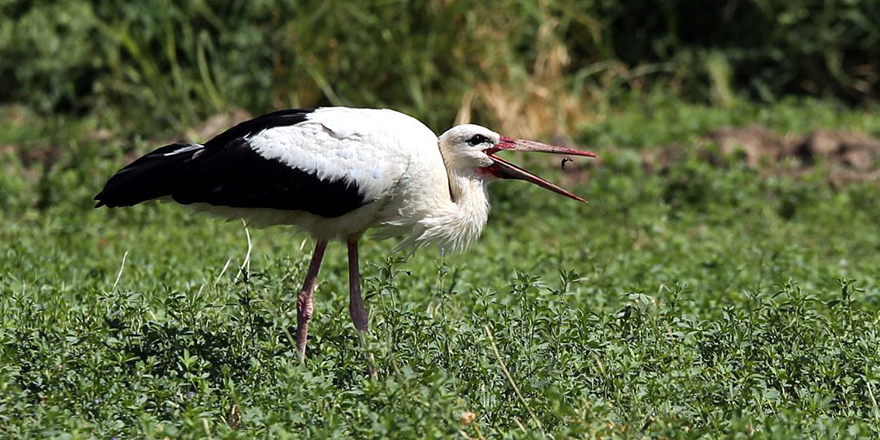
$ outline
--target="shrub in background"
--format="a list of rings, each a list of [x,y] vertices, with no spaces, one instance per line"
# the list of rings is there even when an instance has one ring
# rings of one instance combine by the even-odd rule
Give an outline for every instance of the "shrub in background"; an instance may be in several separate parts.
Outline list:
[[[83,112],[109,107],[179,127],[231,106],[258,112],[280,107],[330,105],[389,106],[412,113],[435,127],[447,126],[457,114],[477,111],[502,123],[525,113],[527,123],[509,124],[535,130],[538,125],[562,126],[580,117],[584,101],[610,99],[616,90],[657,86],[668,87],[686,98],[726,104],[734,93],[769,100],[789,94],[811,94],[855,103],[877,97],[880,80],[880,3],[854,0],[732,0],[706,3],[695,0],[481,1],[472,0],[394,1],[389,2],[192,0],[188,1],[124,2],[109,0],[3,0],[0,9],[0,101],[21,103],[44,112]]]

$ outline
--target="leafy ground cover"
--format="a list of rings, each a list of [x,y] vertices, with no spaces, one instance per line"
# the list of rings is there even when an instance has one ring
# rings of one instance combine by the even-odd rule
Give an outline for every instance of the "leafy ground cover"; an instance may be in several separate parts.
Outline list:
[[[154,143],[94,117],[70,121],[6,117],[0,131],[0,220],[0,434],[12,438],[251,438],[255,437],[566,438],[875,438],[880,430],[880,339],[880,211],[877,206],[880,189],[870,181],[832,188],[822,164],[796,176],[753,168],[736,156],[712,164],[690,153],[659,171],[644,168],[641,152],[672,143],[691,146],[715,127],[759,123],[774,131],[803,134],[816,127],[851,129],[878,136],[880,121],[874,114],[810,101],[782,103],[769,107],[737,102],[729,109],[694,106],[648,96],[601,112],[606,116],[574,136],[602,155],[601,167],[527,159],[591,201],[583,206],[517,182],[492,185],[493,214],[481,240],[465,255],[441,256],[427,249],[409,258],[390,254],[393,241],[363,245],[365,289],[374,329],[368,342],[377,359],[380,379],[369,380],[347,311],[344,252],[332,246],[321,274],[308,361],[300,366],[289,341],[295,325],[294,299],[307,263],[309,243],[289,229],[248,230],[253,246],[248,270],[240,271],[248,248],[243,225],[202,218],[178,207],[156,203],[125,210],[92,210],[91,198],[133,149],[143,153]]]

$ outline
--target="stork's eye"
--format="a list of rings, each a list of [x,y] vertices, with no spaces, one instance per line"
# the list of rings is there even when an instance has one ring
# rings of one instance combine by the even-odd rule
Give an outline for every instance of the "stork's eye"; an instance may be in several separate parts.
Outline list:
[[[474,146],[489,142],[489,138],[485,136],[480,134],[476,134],[471,137],[466,142],[472,146]]]

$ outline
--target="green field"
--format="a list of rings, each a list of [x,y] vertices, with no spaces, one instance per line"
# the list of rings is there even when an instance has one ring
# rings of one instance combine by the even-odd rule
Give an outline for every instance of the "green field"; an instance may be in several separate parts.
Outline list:
[[[493,214],[481,239],[464,255],[440,256],[431,248],[412,256],[390,254],[394,241],[363,244],[364,288],[374,330],[367,343],[376,356],[379,380],[369,380],[347,307],[347,277],[342,245],[332,245],[322,269],[307,363],[300,365],[289,341],[295,325],[295,302],[312,244],[289,228],[248,231],[253,244],[249,270],[240,270],[248,251],[244,226],[201,217],[175,205],[154,203],[123,210],[93,210],[91,198],[109,176],[133,157],[168,139],[143,138],[98,117],[39,117],[15,108],[5,109],[0,142],[0,222],[0,436],[8,438],[384,438],[874,438],[880,434],[880,312],[880,190],[875,181],[830,185],[834,164],[821,162],[808,168],[787,162],[749,167],[739,155],[709,161],[696,151],[715,127],[760,124],[775,132],[803,135],[818,127],[880,135],[878,114],[810,100],[784,101],[770,106],[737,101],[727,108],[688,104],[670,97],[635,95],[625,103],[602,110],[603,120],[581,126],[573,140],[601,155],[601,165],[577,161],[560,171],[557,159],[513,157],[590,200],[585,206],[517,181],[492,185]],[[683,154],[660,167],[643,165],[644,153],[669,145],[683,146]]]
[[[853,0],[667,0],[385,0],[377,2],[318,0],[228,1],[0,0],[0,439],[369,438],[811,439],[880,438],[880,62],[880,2]],[[583,205],[519,181],[491,185],[493,213],[482,237],[463,255],[393,254],[394,241],[365,241],[360,248],[364,289],[373,330],[366,342],[376,361],[379,379],[370,379],[347,307],[347,274],[344,247],[332,243],[321,272],[307,362],[300,364],[290,341],[296,325],[295,300],[314,244],[291,228],[257,230],[200,216],[173,204],[150,203],[130,209],[93,209],[93,198],[110,176],[137,156],[174,140],[203,141],[238,119],[285,107],[389,107],[412,115],[439,133],[458,120],[479,123],[507,135],[577,146],[598,153],[601,161],[577,160],[560,168],[560,158],[509,156],[589,200]]]

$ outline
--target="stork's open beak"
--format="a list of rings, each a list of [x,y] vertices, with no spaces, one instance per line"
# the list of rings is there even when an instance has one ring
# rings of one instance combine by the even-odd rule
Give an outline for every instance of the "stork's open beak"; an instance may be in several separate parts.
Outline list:
[[[495,146],[484,151],[494,162],[491,166],[487,167],[490,172],[499,178],[524,180],[532,183],[554,192],[582,202],[587,201],[534,174],[498,157],[494,153],[503,150],[508,150],[549,153],[588,157],[598,157],[593,153],[567,148],[549,145],[534,141],[521,139],[516,139],[503,136]]]

